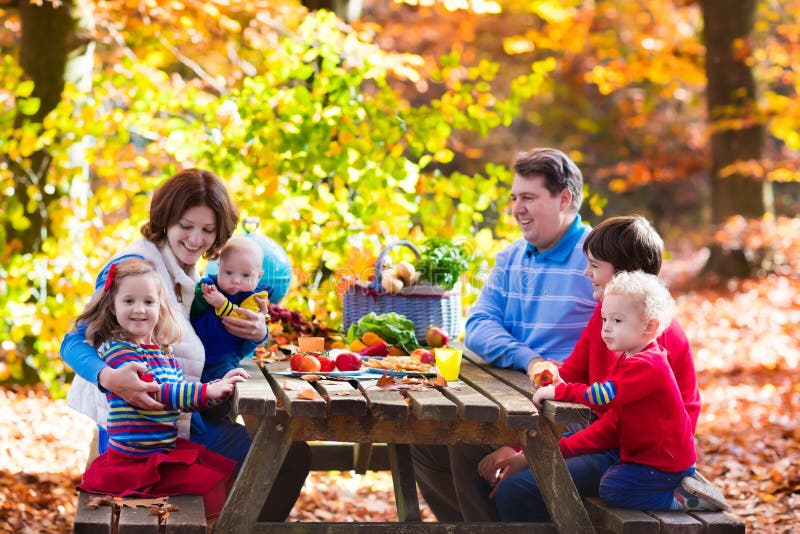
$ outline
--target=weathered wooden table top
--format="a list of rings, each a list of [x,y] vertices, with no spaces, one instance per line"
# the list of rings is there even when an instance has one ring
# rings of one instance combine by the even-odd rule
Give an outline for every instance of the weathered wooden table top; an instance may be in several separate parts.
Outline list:
[[[251,532],[264,499],[252,499],[253,495],[267,496],[291,442],[312,440],[389,444],[400,521],[419,521],[419,512],[408,444],[486,444],[522,446],[542,490],[559,532],[592,532],[591,523],[575,490],[557,446],[559,427],[566,422],[587,419],[588,411],[585,407],[563,403],[546,403],[542,418],[530,399],[533,389],[527,376],[521,372],[494,368],[460,345],[464,353],[459,380],[442,387],[415,386],[407,389],[378,387],[380,375],[367,379],[330,380],[325,378],[312,382],[300,378],[273,373],[287,369],[288,362],[267,363],[263,370],[252,360],[243,361],[243,367],[251,374],[251,380],[237,385],[233,403],[235,411],[244,416],[254,434],[251,449],[215,528],[219,532]]]

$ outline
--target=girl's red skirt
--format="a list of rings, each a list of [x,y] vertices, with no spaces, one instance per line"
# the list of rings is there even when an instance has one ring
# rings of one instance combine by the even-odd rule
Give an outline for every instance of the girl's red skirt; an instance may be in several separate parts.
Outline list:
[[[108,494],[119,497],[160,497],[183,494],[203,495],[207,518],[214,518],[218,516],[224,504],[231,476],[237,464],[232,460],[208,450],[204,446],[179,438],[176,442],[176,448],[168,453],[157,452],[146,456],[130,456],[111,449],[96,458],[83,475],[83,479],[78,489],[92,493]]]

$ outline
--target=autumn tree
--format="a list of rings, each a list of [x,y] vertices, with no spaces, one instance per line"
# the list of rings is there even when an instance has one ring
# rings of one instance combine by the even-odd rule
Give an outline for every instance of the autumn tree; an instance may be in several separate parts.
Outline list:
[[[748,218],[760,218],[772,211],[772,184],[765,178],[761,161],[763,156],[764,132],[763,116],[758,112],[756,85],[751,65],[753,60],[751,34],[755,21],[757,0],[743,0],[733,3],[723,0],[701,0],[704,28],[703,32],[706,49],[705,66],[707,77],[707,88],[706,92],[711,150],[711,213],[713,223],[720,225],[735,214]],[[742,245],[731,249],[715,243],[705,271],[730,276],[748,276],[758,265],[757,259],[747,257]]]
[[[224,5],[190,1],[166,4],[130,2],[97,4],[98,50],[90,97],[80,102],[75,84],[64,84],[59,102],[36,127],[17,126],[6,118],[27,106],[34,83],[20,70],[15,56],[7,52],[0,67],[0,150],[19,165],[31,161],[31,155],[46,146],[51,162],[39,185],[46,191],[70,192],[45,202],[45,212],[54,225],[45,232],[39,250],[25,251],[5,245],[0,260],[4,312],[0,332],[0,379],[33,367],[44,381],[55,386],[65,373],[58,356],[59,341],[91,293],[93,277],[121,243],[134,239],[147,213],[148,194],[181,166],[208,167],[224,177],[243,215],[258,216],[264,233],[284,245],[292,260],[296,278],[286,304],[326,318],[332,326],[340,320],[340,290],[345,276],[369,276],[364,268],[387,243],[405,237],[421,243],[428,235],[444,235],[461,241],[491,257],[512,225],[508,221],[485,228],[483,213],[497,198],[510,175],[504,166],[488,165],[484,174],[444,173],[441,167],[454,157],[449,141],[454,132],[470,130],[488,132],[517,115],[520,100],[541,84],[541,71],[522,76],[505,99],[491,94],[497,67],[488,62],[467,70],[455,55],[443,55],[432,75],[443,83],[439,99],[424,105],[413,105],[390,85],[390,79],[419,80],[417,56],[387,54],[324,9],[310,14],[293,2],[231,2]],[[40,205],[28,202],[21,206],[14,195],[0,197],[2,222],[41,229],[33,213]],[[77,142],[84,140],[83,161],[91,168],[91,182],[69,157]],[[2,172],[4,192],[13,174]],[[24,339],[35,339],[32,347],[23,346]]]
[[[18,3],[21,26],[19,64],[32,83],[27,106],[16,114],[15,123],[20,128],[35,129],[61,100],[65,83],[70,82],[87,91],[91,84],[94,43],[90,40],[93,26],[90,5],[84,0],[49,1],[38,3],[22,0]],[[6,221],[6,232],[18,245],[22,254],[39,250],[45,237],[50,233],[52,222],[48,215],[48,206],[66,191],[46,186],[51,159],[46,148],[40,148],[25,158],[13,157],[12,153],[4,154],[5,162],[13,173],[14,200],[25,207],[26,217]]]

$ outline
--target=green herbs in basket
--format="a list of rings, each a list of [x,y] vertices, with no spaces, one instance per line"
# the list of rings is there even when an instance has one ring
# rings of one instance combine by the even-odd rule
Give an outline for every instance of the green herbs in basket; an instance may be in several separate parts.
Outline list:
[[[456,284],[460,276],[468,270],[468,255],[462,246],[455,244],[447,238],[431,238],[423,243],[421,247],[421,258],[415,265],[416,270],[420,273],[420,278],[448,290],[452,289]]]
[[[420,346],[415,335],[414,324],[404,316],[393,312],[378,315],[374,312],[370,312],[355,323],[351,324],[345,336],[345,340],[348,344],[357,339],[361,339],[366,332],[372,332],[376,334],[389,344],[401,348],[409,354]]]

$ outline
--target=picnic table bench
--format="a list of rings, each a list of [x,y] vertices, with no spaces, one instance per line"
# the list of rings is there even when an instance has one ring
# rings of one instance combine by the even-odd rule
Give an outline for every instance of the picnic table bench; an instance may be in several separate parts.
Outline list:
[[[397,532],[469,532],[496,531],[497,523],[422,523],[409,448],[410,444],[478,444],[521,445],[553,518],[553,523],[503,523],[502,528],[510,532],[538,532],[584,533],[588,532],[645,533],[744,533],[744,522],[730,514],[721,512],[645,512],[607,507],[599,498],[580,500],[557,445],[558,437],[569,422],[589,423],[591,412],[582,405],[548,401],[540,414],[530,400],[534,389],[525,373],[492,367],[458,343],[464,354],[459,381],[449,383],[447,388],[385,389],[376,386],[379,375],[367,380],[320,380],[313,383],[294,377],[275,374],[287,369],[286,361],[259,365],[251,359],[242,363],[252,379],[237,385],[233,401],[234,411],[243,416],[254,441],[215,527],[214,532],[260,532],[290,530],[321,532],[386,529]],[[312,470],[391,469],[399,523],[259,523],[255,521],[293,440],[332,442],[313,445]],[[98,513],[85,508],[86,493],[80,496],[74,532],[159,532],[157,519],[136,517],[129,509],[115,515],[106,508]],[[161,532],[199,532],[204,520],[200,496],[180,496],[182,512],[161,528]],[[304,399],[303,391],[313,391],[313,399]]]

